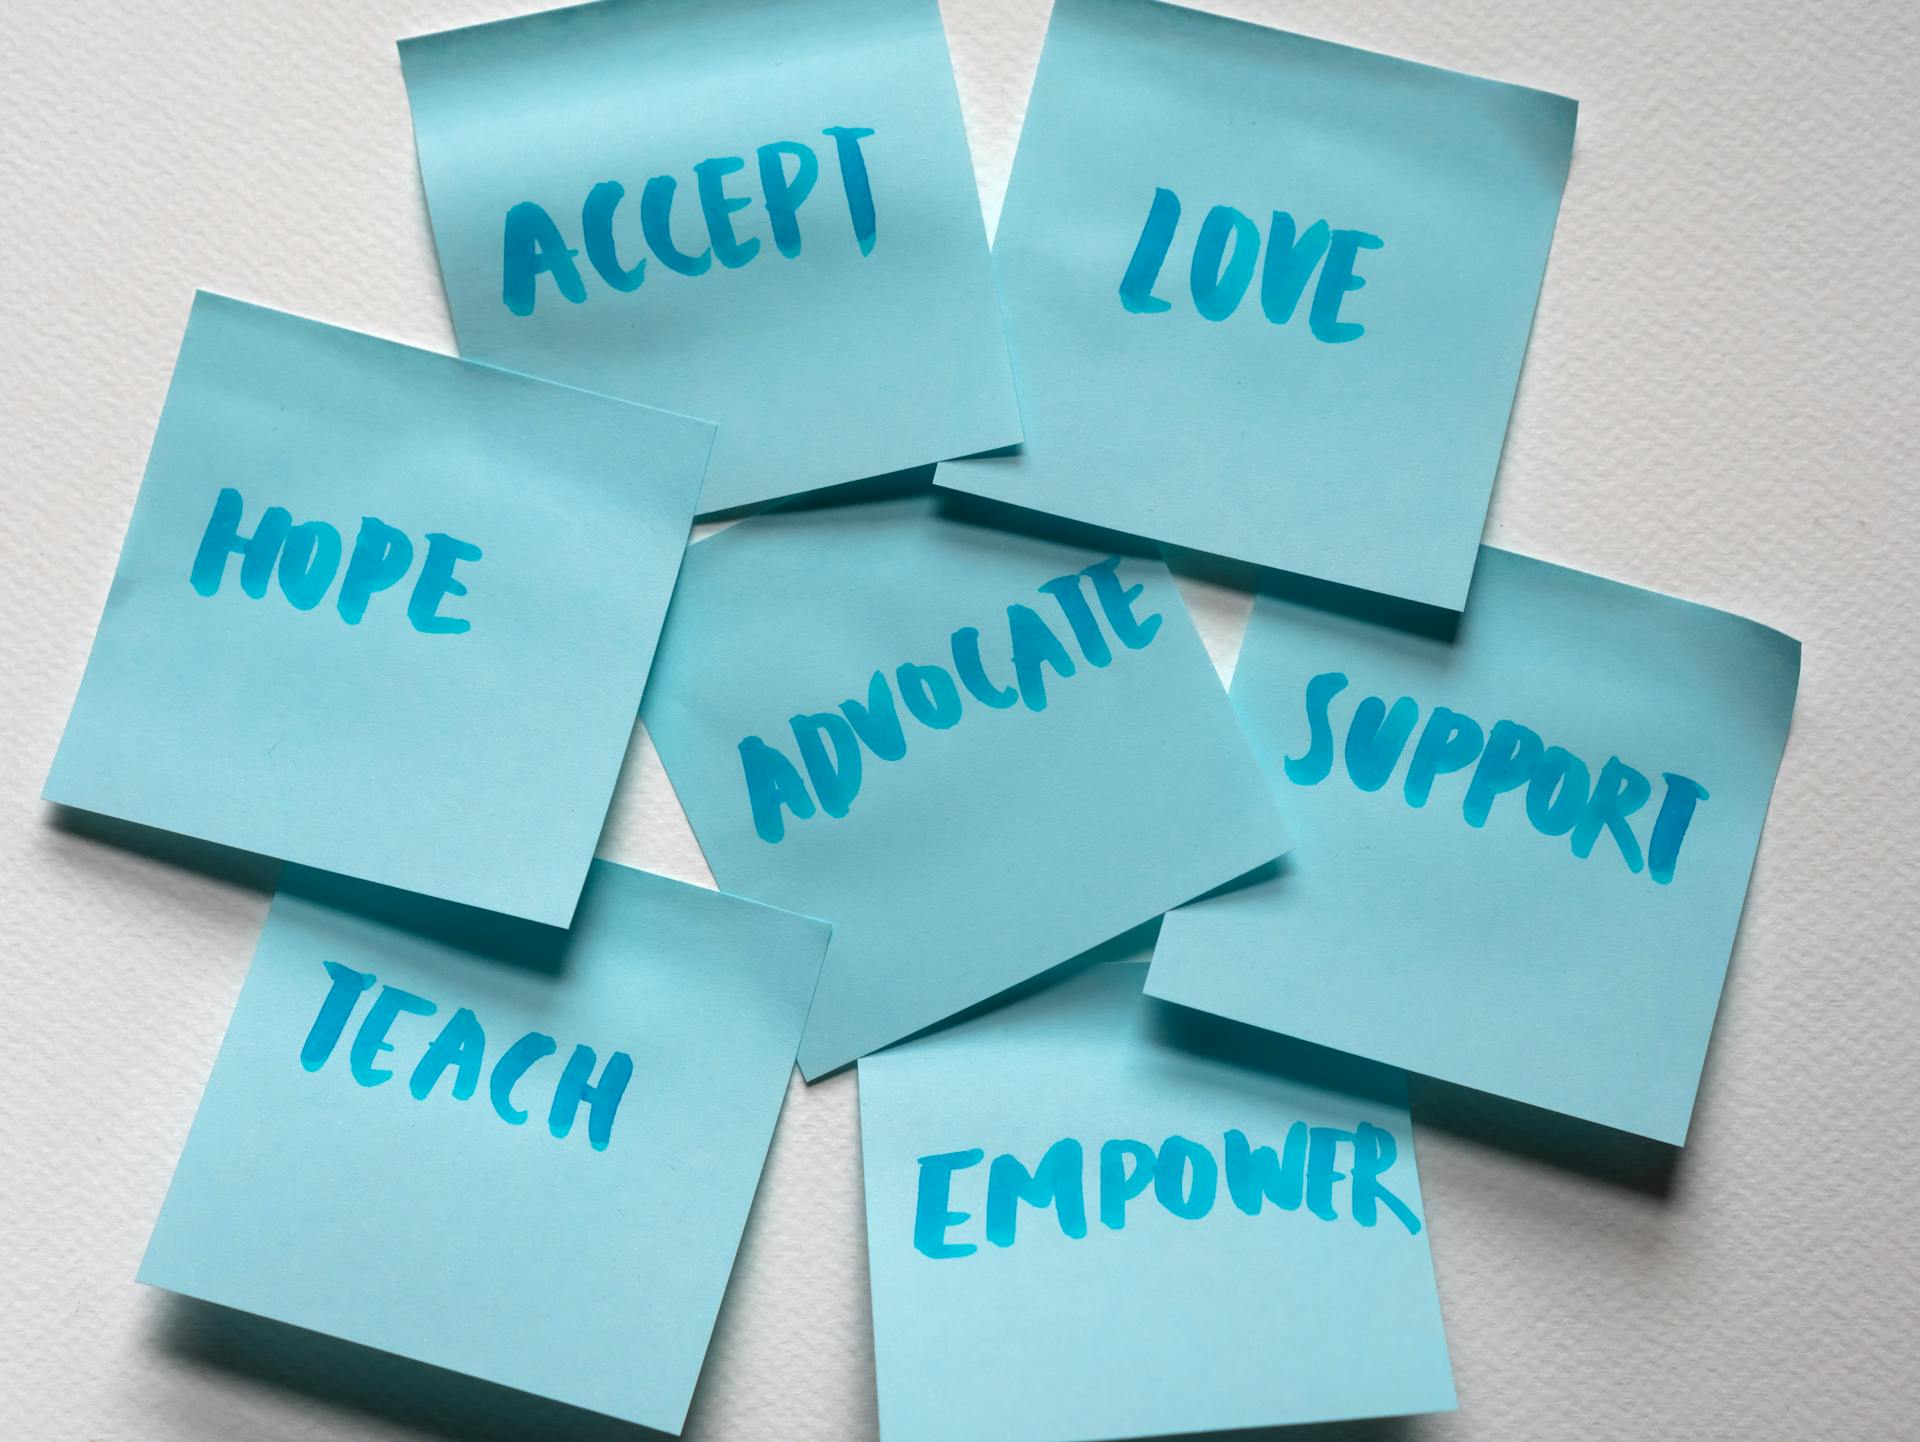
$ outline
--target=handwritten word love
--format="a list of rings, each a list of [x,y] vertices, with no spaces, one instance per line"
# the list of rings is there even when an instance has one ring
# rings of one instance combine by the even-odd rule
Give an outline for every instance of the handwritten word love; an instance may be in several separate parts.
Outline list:
[[[1347,1179],[1350,1219],[1362,1227],[1374,1227],[1383,1204],[1411,1236],[1421,1229],[1419,1217],[1379,1179],[1394,1165],[1398,1151],[1392,1133],[1363,1121],[1352,1131],[1293,1123],[1279,1153],[1270,1147],[1253,1147],[1244,1132],[1232,1129],[1223,1133],[1224,1170],[1231,1203],[1245,1215],[1258,1216],[1266,1202],[1285,1212],[1303,1206],[1322,1221],[1337,1221],[1334,1184]],[[1109,1139],[1099,1148],[1097,1172],[1099,1216],[1102,1226],[1118,1232],[1127,1225],[1129,1205],[1150,1187],[1160,1208],[1188,1222],[1206,1217],[1216,1202],[1222,1166],[1210,1149],[1176,1134],[1155,1148],[1135,1139]],[[1002,1249],[1015,1243],[1019,1205],[1053,1210],[1062,1233],[1073,1240],[1087,1237],[1085,1154],[1081,1142],[1069,1137],[1051,1145],[1031,1172],[1010,1152],[994,1157],[986,1183],[984,1233],[987,1241]],[[976,1243],[950,1241],[947,1233],[972,1219],[972,1213],[950,1209],[954,1174],[976,1166],[985,1158],[980,1148],[918,1158],[914,1248],[932,1259],[960,1258],[977,1252]],[[1350,1173],[1338,1168],[1340,1146],[1351,1147]]]
[[[190,569],[191,586],[203,597],[213,597],[221,588],[230,555],[241,555],[240,586],[245,595],[261,600],[276,572],[281,593],[297,610],[312,610],[322,601],[339,569],[343,549],[340,531],[324,521],[293,522],[285,507],[268,507],[250,537],[239,534],[245,504],[237,489],[222,488]],[[359,624],[373,595],[397,585],[413,564],[414,546],[407,534],[371,516],[363,518],[336,602],[338,615],[349,624]],[[467,595],[467,586],[453,576],[455,563],[482,559],[481,548],[446,534],[433,531],[406,613],[415,630],[429,634],[461,634],[470,630],[470,621],[437,613],[444,597]]]
[[[590,1081],[597,1056],[589,1045],[575,1046],[555,1085],[548,1114],[548,1131],[557,1139],[568,1137],[580,1106],[589,1108],[588,1137],[593,1150],[607,1149],[616,1114],[633,1070],[632,1058],[623,1050],[610,1054],[597,1084]],[[474,1012],[464,1007],[454,1012],[434,1039],[424,1049],[407,1085],[414,1099],[426,1101],[444,1073],[452,1071],[451,1097],[464,1103],[475,1095],[485,1064],[486,1035]],[[381,1054],[396,1050],[388,1038],[401,1015],[430,1016],[439,1011],[436,1003],[390,984],[382,987],[363,1017],[349,1052],[349,1074],[361,1087],[378,1087],[395,1074],[376,1064]],[[332,982],[300,1051],[300,1063],[310,1073],[324,1068],[364,993],[375,985],[377,977],[331,961],[322,962]],[[556,1039],[541,1032],[526,1032],[495,1059],[488,1081],[488,1097],[496,1115],[511,1125],[525,1124],[529,1114],[514,1104],[514,1089],[534,1066],[557,1051]]]
[[[1496,722],[1489,733],[1468,715],[1436,706],[1412,751],[1402,791],[1408,807],[1425,807],[1437,778],[1475,766],[1462,800],[1463,819],[1472,827],[1484,827],[1498,795],[1526,787],[1525,812],[1535,830],[1548,837],[1570,836],[1573,855],[1588,858],[1602,830],[1611,834],[1630,872],[1646,869],[1656,883],[1669,884],[1697,804],[1709,798],[1705,787],[1681,774],[1661,773],[1667,787],[1643,857],[1641,844],[1626,820],[1644,806],[1652,793],[1649,778],[1613,755],[1594,780],[1586,763],[1559,746],[1546,746],[1537,732],[1510,719]],[[1362,791],[1378,791],[1392,777],[1418,718],[1419,704],[1403,695],[1389,708],[1381,698],[1368,696],[1355,708],[1345,741],[1344,758],[1349,779]],[[1282,760],[1287,778],[1298,786],[1315,786],[1332,772],[1335,748],[1328,703],[1349,684],[1346,674],[1328,671],[1307,681],[1305,696],[1310,736],[1307,753]]]
[[[960,690],[985,707],[1000,711],[1020,703],[1035,713],[1048,707],[1044,670],[1066,679],[1077,674],[1074,656],[1038,612],[1018,602],[1006,608],[1014,686],[999,686],[985,672],[979,628],[963,627],[949,636],[952,671],[939,664],[901,663],[892,675],[876,669],[869,682],[866,701],[846,700],[835,711],[792,716],[788,725],[814,791],[811,796],[797,769],[784,754],[755,734],[738,743],[756,833],[764,841],[777,844],[785,835],[783,808],[799,819],[812,818],[817,808],[835,819],[845,817],[862,784],[862,748],[881,761],[900,761],[908,751],[908,736],[899,713],[894,686],[912,719],[937,732],[956,726],[964,711]],[[1131,611],[1144,586],[1124,587],[1116,574],[1120,559],[1117,555],[1079,572],[1058,577],[1036,588],[1054,599],[1085,664],[1099,669],[1110,665],[1114,654],[1081,586],[1087,578],[1115,639],[1128,650],[1142,650],[1158,635],[1163,618],[1157,613],[1140,620]]]
[[[733,215],[753,204],[750,197],[726,193],[726,177],[745,168],[743,157],[722,155],[694,165],[697,194],[710,245],[694,255],[679,248],[670,226],[678,180],[666,173],[648,179],[638,203],[640,235],[651,255],[670,271],[689,277],[706,274],[716,257],[725,270],[749,264],[761,250],[761,239],[738,236]],[[549,273],[561,295],[574,305],[586,301],[586,287],[575,261],[580,251],[570,247],[548,212],[535,201],[522,201],[506,212],[503,240],[503,303],[516,316],[534,313],[538,276]],[[777,141],[758,147],[755,161],[769,227],[775,248],[787,259],[799,257],[803,245],[797,213],[816,185],[820,164],[811,147],[796,141]],[[592,186],[582,206],[581,232],[590,265],[604,283],[622,294],[637,291],[646,279],[646,258],[623,263],[614,230],[615,214],[627,192],[620,182],[611,179]],[[860,141],[876,133],[869,128],[829,126],[822,133],[833,138],[843,191],[861,255],[871,254],[876,238],[876,219],[870,181]]]
[[[1326,344],[1354,341],[1365,333],[1364,325],[1338,318],[1345,295],[1367,284],[1353,269],[1358,251],[1383,247],[1380,237],[1360,230],[1331,230],[1323,219],[1296,235],[1295,220],[1286,212],[1272,211],[1258,302],[1267,320],[1279,326],[1290,322],[1316,266],[1321,270],[1307,319],[1312,336]],[[1189,273],[1189,289],[1195,309],[1208,321],[1221,322],[1236,311],[1250,285],[1262,241],[1254,221],[1233,206],[1214,205],[1206,215],[1194,245]],[[1171,302],[1152,293],[1169,251],[1181,211],[1180,199],[1171,189],[1157,187],[1145,223],[1118,290],[1123,308],[1138,315],[1169,311]]]

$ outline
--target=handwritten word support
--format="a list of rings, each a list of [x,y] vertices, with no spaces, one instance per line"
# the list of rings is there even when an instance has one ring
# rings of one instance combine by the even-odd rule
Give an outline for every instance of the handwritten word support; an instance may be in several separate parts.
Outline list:
[[[340,571],[343,538],[335,527],[324,521],[293,522],[289,510],[275,505],[265,510],[251,535],[240,534],[245,502],[237,489],[221,488],[194,558],[189,579],[195,591],[207,598],[219,593],[232,556],[240,556],[239,586],[246,595],[261,600],[276,575],[281,595],[298,610],[317,608]],[[360,623],[373,596],[397,585],[410,570],[415,552],[413,541],[403,532],[370,515],[363,518],[335,601],[339,617],[352,626]],[[428,634],[462,634],[470,630],[470,620],[438,614],[443,599],[467,595],[467,586],[453,574],[456,563],[479,561],[483,554],[479,547],[444,533],[429,532],[424,556],[406,612],[413,629]]]
[[[1268,322],[1285,326],[1293,317],[1310,278],[1320,269],[1307,319],[1314,338],[1329,345],[1357,340],[1366,332],[1363,324],[1339,319],[1343,298],[1367,283],[1354,269],[1358,251],[1380,249],[1385,242],[1367,231],[1330,228],[1323,219],[1298,232],[1292,215],[1275,209],[1271,214],[1259,291],[1259,305]],[[1237,310],[1251,283],[1262,240],[1255,222],[1237,208],[1216,204],[1207,212],[1193,245],[1188,288],[1196,311],[1209,321],[1223,321]],[[1118,291],[1123,308],[1138,315],[1168,312],[1172,303],[1152,293],[1169,252],[1181,212],[1181,203],[1174,190],[1158,187]]]
[[[756,259],[763,247],[759,236],[740,236],[733,216],[753,204],[749,196],[727,193],[728,178],[747,168],[743,156],[719,156],[700,161],[693,167],[698,202],[709,244],[697,253],[683,250],[675,240],[671,221],[679,182],[671,173],[648,179],[637,202],[639,235],[650,255],[671,272],[688,277],[706,275],[717,258],[723,269],[737,269]],[[569,246],[558,225],[542,205],[528,199],[511,206],[504,220],[502,302],[515,316],[534,314],[539,276],[550,274],[559,293],[572,304],[585,303],[588,289],[576,263],[580,250]],[[775,248],[787,259],[798,258],[804,245],[797,214],[819,180],[820,162],[810,145],[784,139],[759,146],[754,155],[764,210]],[[627,193],[621,181],[606,180],[592,186],[581,208],[580,233],[590,266],[604,284],[620,294],[636,292],[647,279],[647,261],[615,234],[616,215]],[[876,241],[876,212],[862,141],[876,133],[869,127],[827,126],[822,133],[831,138],[854,237],[862,257],[871,253]]]
[[[876,669],[869,680],[865,702],[847,699],[835,711],[795,715],[788,724],[807,779],[786,755],[756,734],[741,739],[739,751],[756,832],[764,842],[779,843],[785,835],[785,811],[804,821],[819,810],[836,819],[846,816],[863,782],[863,751],[882,761],[900,761],[908,751],[908,737],[898,707],[927,729],[941,732],[958,724],[967,707],[961,695],[993,711],[1021,705],[1033,713],[1047,708],[1046,671],[1062,679],[1074,677],[1080,663],[1104,669],[1115,656],[1082,584],[1088,581],[1114,639],[1126,650],[1145,649],[1159,632],[1162,616],[1135,617],[1132,607],[1145,588],[1123,585],[1116,572],[1121,558],[1114,556],[1079,572],[1057,577],[1036,588],[1053,600],[1075,646],[1072,651],[1036,609],[1018,602],[1006,609],[1012,685],[991,679],[981,653],[981,631],[974,626],[956,629],[948,640],[952,667],[906,661],[889,673]]]
[[[1710,796],[1701,784],[1678,773],[1662,772],[1666,789],[1644,851],[1628,820],[1645,806],[1653,790],[1647,776],[1611,755],[1595,776],[1587,763],[1560,746],[1546,746],[1538,732],[1512,720],[1499,720],[1489,730],[1462,712],[1435,706],[1414,745],[1401,790],[1408,807],[1425,807],[1438,778],[1473,768],[1462,798],[1462,816],[1470,827],[1484,827],[1499,795],[1525,788],[1525,816],[1536,831],[1548,837],[1569,836],[1573,855],[1589,858],[1602,831],[1611,835],[1628,870],[1637,874],[1644,868],[1656,883],[1671,884],[1680,851],[1698,804]],[[1378,696],[1367,696],[1354,708],[1342,754],[1349,779],[1363,792],[1378,791],[1388,782],[1405,752],[1419,714],[1418,702],[1402,695],[1390,707]],[[1305,754],[1283,758],[1284,774],[1297,786],[1315,786],[1332,774],[1335,746],[1328,705],[1349,683],[1344,672],[1325,672],[1310,678],[1304,693],[1311,742]]]

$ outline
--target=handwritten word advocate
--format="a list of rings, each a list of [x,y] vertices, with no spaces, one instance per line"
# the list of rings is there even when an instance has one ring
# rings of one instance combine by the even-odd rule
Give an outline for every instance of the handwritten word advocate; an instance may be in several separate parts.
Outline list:
[[[1349,1217],[1361,1227],[1374,1227],[1383,1205],[1410,1235],[1420,1232],[1420,1218],[1380,1180],[1398,1158],[1392,1133],[1362,1121],[1351,1131],[1296,1122],[1289,1128],[1280,1150],[1253,1146],[1246,1134],[1233,1128],[1223,1133],[1223,1162],[1208,1147],[1180,1135],[1169,1136],[1157,1149],[1137,1139],[1111,1139],[1099,1147],[1096,1179],[1099,1221],[1107,1230],[1124,1230],[1130,1206],[1151,1188],[1155,1202],[1173,1216],[1188,1221],[1204,1218],[1214,1208],[1223,1171],[1231,1204],[1245,1215],[1258,1216],[1267,1203],[1284,1212],[1305,1208],[1324,1222],[1339,1220],[1334,1185],[1347,1180]],[[1032,1171],[1010,1152],[995,1156],[986,1177],[984,1237],[1002,1249],[1015,1243],[1019,1205],[1053,1210],[1062,1234],[1074,1240],[1088,1236],[1085,1148],[1069,1137],[1050,1146]],[[950,1240],[949,1233],[970,1221],[974,1213],[951,1210],[954,1176],[983,1162],[982,1148],[919,1157],[914,1230],[914,1248],[933,1259],[960,1258],[979,1250],[974,1242]],[[1348,1172],[1340,1169],[1340,1146],[1352,1149]]]
[[[876,669],[869,682],[866,701],[845,700],[836,711],[795,715],[788,724],[813,794],[788,756],[755,734],[745,737],[738,746],[757,835],[766,842],[779,843],[785,834],[784,809],[803,821],[821,810],[834,819],[845,817],[862,784],[862,748],[880,761],[900,761],[908,751],[908,735],[898,710],[895,687],[911,718],[933,731],[951,729],[966,710],[961,692],[980,706],[999,711],[1021,704],[1034,713],[1048,707],[1045,671],[1070,679],[1078,669],[1074,656],[1037,610],[1017,602],[1006,609],[1013,685],[1002,685],[990,677],[981,652],[981,631],[974,626],[958,629],[948,638],[952,667],[907,661],[889,673]],[[1123,585],[1116,574],[1121,557],[1113,556],[1082,571],[1053,579],[1036,588],[1054,600],[1085,665],[1102,669],[1113,661],[1113,653],[1082,585],[1088,580],[1114,638],[1127,650],[1142,650],[1158,635],[1163,618],[1157,613],[1138,619],[1131,608],[1145,587]]]
[[[1656,883],[1670,884],[1695,808],[1710,795],[1698,782],[1677,773],[1661,773],[1666,789],[1644,853],[1627,819],[1644,808],[1653,790],[1647,776],[1612,755],[1595,778],[1587,763],[1561,747],[1545,745],[1538,733],[1516,721],[1500,720],[1489,731],[1469,716],[1442,706],[1433,708],[1409,759],[1401,794],[1409,807],[1425,807],[1437,778],[1473,768],[1460,805],[1467,825],[1483,828],[1498,796],[1525,787],[1525,814],[1536,831],[1548,837],[1570,836],[1573,855],[1588,858],[1603,830],[1611,835],[1630,873],[1646,869]],[[1354,709],[1342,751],[1348,777],[1361,791],[1379,791],[1393,775],[1419,717],[1419,703],[1403,695],[1389,707],[1382,698],[1369,695]],[[1282,759],[1287,778],[1300,787],[1320,784],[1334,769],[1335,744],[1328,703],[1349,685],[1346,674],[1330,671],[1309,679],[1304,693],[1310,740],[1304,755]]]
[[[339,572],[343,549],[340,531],[323,520],[294,523],[285,507],[267,507],[250,537],[239,532],[245,504],[237,489],[222,488],[190,569],[191,586],[204,598],[218,594],[232,556],[240,555],[239,584],[243,593],[257,600],[265,597],[270,580],[276,577],[283,597],[303,612],[318,607]],[[373,596],[398,584],[411,568],[416,548],[407,534],[369,515],[363,517],[335,603],[340,618],[352,626],[360,623]],[[469,620],[438,614],[444,598],[467,595],[467,586],[453,575],[456,563],[479,561],[483,553],[477,546],[444,533],[429,532],[426,552],[405,613],[415,630],[429,634],[461,634],[471,629]]]
[[[736,269],[753,261],[762,249],[759,237],[738,235],[733,216],[753,203],[750,196],[727,193],[728,177],[745,169],[745,158],[723,155],[694,165],[695,187],[710,244],[695,254],[679,248],[670,226],[679,182],[671,174],[656,175],[646,182],[637,205],[639,237],[652,257],[668,270],[689,278],[707,273],[716,259],[724,269]],[[572,304],[584,303],[588,294],[577,261],[579,250],[568,245],[558,225],[539,203],[524,200],[508,209],[504,221],[502,301],[514,315],[529,316],[535,309],[538,276],[550,275],[561,295]],[[775,248],[788,260],[799,257],[803,242],[797,214],[817,183],[821,165],[811,146],[795,141],[775,141],[757,148],[755,161],[762,199]],[[637,291],[647,279],[647,258],[615,235],[616,214],[627,194],[621,182],[607,179],[592,187],[581,208],[580,232],[590,266],[603,283],[622,294]],[[831,126],[821,132],[834,141],[837,165],[854,235],[862,255],[871,254],[876,238],[875,208],[861,140],[876,134],[870,128]]]
[[[1339,319],[1344,296],[1367,284],[1354,270],[1358,251],[1382,248],[1382,238],[1362,230],[1332,229],[1321,219],[1300,233],[1288,212],[1272,211],[1259,290],[1259,306],[1268,321],[1281,326],[1292,320],[1308,281],[1318,267],[1319,277],[1307,318],[1312,336],[1329,345],[1357,340],[1365,333],[1365,325]],[[1235,312],[1250,286],[1262,241],[1255,222],[1233,206],[1214,205],[1203,219],[1192,251],[1188,289],[1195,309],[1208,321],[1222,321]],[[1158,188],[1119,288],[1120,302],[1129,313],[1154,314],[1170,310],[1171,302],[1152,293],[1172,244],[1181,211],[1180,198],[1170,189]]]
[[[576,1045],[554,1085],[547,1117],[550,1134],[559,1140],[568,1137],[580,1106],[588,1107],[588,1140],[594,1151],[607,1149],[616,1114],[634,1068],[630,1054],[616,1050],[609,1057],[597,1083],[591,1081],[597,1054],[589,1045]],[[415,1100],[426,1101],[444,1074],[452,1071],[451,1096],[462,1103],[474,1098],[485,1066],[486,1035],[474,1011],[463,1007],[455,1011],[421,1053],[407,1084]],[[430,1000],[390,984],[382,987],[362,1018],[348,1055],[349,1074],[361,1087],[374,1088],[391,1081],[395,1072],[377,1064],[382,1054],[397,1050],[388,1038],[401,1016],[429,1017],[440,1009]],[[375,985],[377,977],[327,960],[322,963],[331,983],[300,1052],[301,1066],[311,1074],[324,1068],[364,994]],[[536,1065],[558,1051],[554,1037],[540,1032],[526,1032],[495,1059],[488,1077],[488,1097],[495,1114],[512,1126],[526,1123],[529,1114],[514,1102],[515,1089]]]

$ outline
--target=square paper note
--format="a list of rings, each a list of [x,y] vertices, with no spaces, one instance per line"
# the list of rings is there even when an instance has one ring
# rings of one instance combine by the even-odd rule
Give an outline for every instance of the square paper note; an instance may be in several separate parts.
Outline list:
[[[942,468],[942,484],[1236,558],[1457,609],[1465,597],[1571,155],[1574,101],[1144,0],[1057,0],[995,242],[1027,436],[1020,452]]]
[[[611,795],[691,521],[713,428],[708,424],[497,371],[204,293],[197,297],[88,666],[44,792],[49,800],[486,908],[563,926],[571,917]]]
[[[597,861],[568,933],[300,869],[286,871],[139,1275],[142,1281],[670,1432],[682,1426],[792,1068],[795,1049],[828,934],[825,924]]]
[[[1207,654],[1161,561],[997,528],[973,513],[986,509],[921,493],[751,518],[691,548],[642,713],[715,876],[727,889],[832,921],[836,930],[799,1058],[810,1080],[1020,982],[1280,854],[1288,841]]]
[[[1739,617],[1505,552],[1485,549],[1464,616],[1425,612],[1302,581],[1258,598],[1233,683],[1233,699],[1301,843],[1275,873],[1172,914],[1163,928],[1148,987],[1153,994],[1507,1097],[1676,1144],[1683,1142],[1797,687],[1799,643]]]
[[[1084,968],[1040,992],[860,1062],[859,1083],[880,1429],[883,1442],[1068,1442],[1435,1411],[1455,1406],[1401,1072],[1142,999],[1142,966],[1122,963]],[[1102,951],[1145,956],[1136,936]]]
[[[402,42],[421,169],[448,299],[462,354],[592,389],[710,417],[722,424],[700,509],[714,512],[1018,441],[1020,428],[979,205],[936,0],[611,0]]]

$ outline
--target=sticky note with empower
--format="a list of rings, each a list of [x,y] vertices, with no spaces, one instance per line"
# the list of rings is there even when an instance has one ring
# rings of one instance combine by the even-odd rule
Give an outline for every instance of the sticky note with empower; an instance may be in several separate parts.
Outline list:
[[[605,862],[595,862],[571,931],[560,931],[299,868],[287,868],[139,1273],[141,1281],[671,1432],[681,1428],[789,1079],[797,1041],[828,936],[826,924]]]
[[[1013,1442],[1074,1442],[1447,1410],[1455,1401],[1408,1118],[1404,1073],[1145,999],[1140,991],[1150,939],[1134,935],[1099,950],[1112,964],[1090,964],[1027,996],[860,1061],[859,1088],[880,1429],[883,1442],[944,1442],[988,1436]]]
[[[1057,0],[994,242],[1026,433],[1020,450],[942,466],[940,484],[1216,554],[1457,609],[1465,598],[1570,160],[1576,108],[1572,100],[1146,0]]]
[[[690,548],[642,715],[716,879],[729,890],[830,920],[836,931],[800,1052],[809,1079],[953,1014],[1277,856],[1288,845],[1283,825],[1165,565],[1156,557],[1003,528],[1011,512],[920,492],[758,515]]]
[[[87,668],[44,791],[49,800],[543,922],[566,924],[591,861],[688,533],[714,428],[706,423],[541,382],[205,293],[197,297]]]
[[[1301,844],[1274,872],[1175,912],[1163,927],[1148,987],[1153,994],[1486,1091],[1675,1144],[1683,1143],[1762,825],[1785,744],[1800,665],[1796,640],[1741,617],[1492,548],[1483,551],[1466,611],[1457,617],[1311,583],[1281,581],[1257,600],[1233,682],[1232,699]]]
[[[405,41],[400,48],[441,271],[462,355],[720,422],[701,510],[710,513],[1017,442],[1020,423],[980,209],[937,0],[607,0]]]

